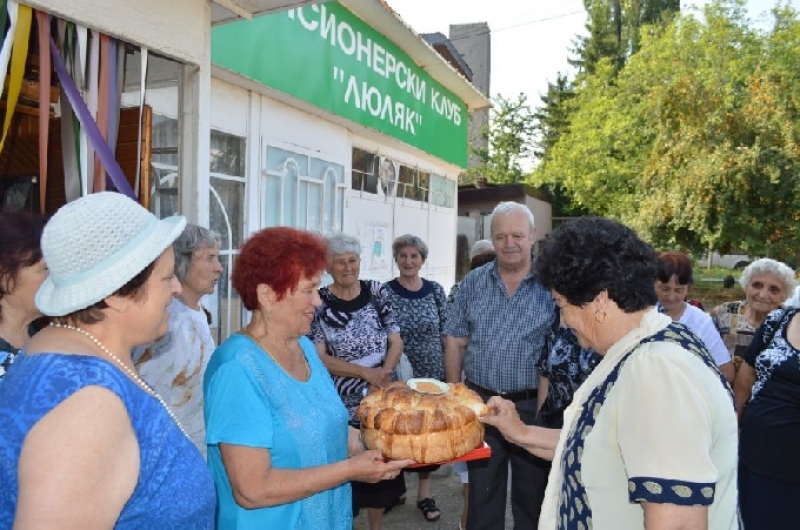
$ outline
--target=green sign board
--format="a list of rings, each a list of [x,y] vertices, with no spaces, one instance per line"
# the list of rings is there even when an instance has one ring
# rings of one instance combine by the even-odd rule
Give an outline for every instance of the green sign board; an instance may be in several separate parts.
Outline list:
[[[222,25],[212,29],[212,63],[352,121],[377,130],[449,162],[466,168],[468,141],[468,114],[464,103],[421,68],[397,46],[336,2],[327,2]]]

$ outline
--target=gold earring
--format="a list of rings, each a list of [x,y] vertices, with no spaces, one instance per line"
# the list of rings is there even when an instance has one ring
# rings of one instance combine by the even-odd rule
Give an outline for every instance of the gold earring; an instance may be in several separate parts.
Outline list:
[[[606,312],[602,311],[598,309],[598,310],[595,311],[594,315],[594,319],[599,323],[603,323],[606,317]],[[602,315],[602,317],[598,317],[598,315]]]

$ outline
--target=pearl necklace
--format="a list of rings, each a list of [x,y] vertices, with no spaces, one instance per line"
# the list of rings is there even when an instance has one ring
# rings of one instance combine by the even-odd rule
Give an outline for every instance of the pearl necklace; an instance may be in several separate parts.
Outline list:
[[[251,333],[246,326],[242,328],[243,334],[247,336],[257,343],[257,344],[281,369],[290,377],[297,379],[290,374],[286,368],[273,356],[260,340]],[[310,378],[310,366],[307,359],[304,354],[302,355],[304,362],[305,372],[306,376],[305,379],[307,382]]]
[[[50,326],[55,328],[72,330],[83,335],[93,342],[97,347],[118,365],[119,365],[126,374],[142,389],[157,400],[169,416],[175,423],[183,434],[188,438],[189,436],[173,412],[166,403],[163,398],[152,389],[134,370],[129,367],[117,356],[108,349],[96,336],[84,329],[79,327],[65,324],[51,323]]]

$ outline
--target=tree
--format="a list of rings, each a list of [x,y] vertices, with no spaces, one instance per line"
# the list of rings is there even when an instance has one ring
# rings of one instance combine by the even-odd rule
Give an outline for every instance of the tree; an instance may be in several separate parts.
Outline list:
[[[643,32],[640,51],[618,72],[610,58],[599,61],[593,76],[587,76],[570,101],[570,126],[553,147],[545,163],[536,169],[534,183],[560,184],[581,205],[594,212],[623,220],[661,248],[685,248],[696,251],[741,249],[753,255],[771,255],[785,260],[800,242],[800,147],[800,26],[797,13],[788,8],[775,9],[775,25],[768,34],[751,29],[741,0],[717,1],[706,7],[704,21],[683,15],[664,28],[653,27]]]
[[[598,214],[620,217],[627,208],[626,204],[630,198],[631,184],[641,169],[641,164],[635,161],[631,150],[642,130],[636,122],[638,114],[625,112],[619,107],[618,90],[615,84],[615,66],[606,58],[598,63],[595,75],[586,77],[583,86],[569,102],[570,112],[570,126],[554,146],[545,163],[538,165],[533,175],[533,184],[538,185],[549,184],[562,186],[572,196],[576,206]]]
[[[555,83],[548,82],[548,89],[546,94],[540,95],[541,105],[534,113],[536,137],[533,152],[534,156],[542,163],[546,160],[548,154],[563,132],[567,130],[569,123],[569,112],[566,103],[576,95],[571,84],[566,75],[559,73]]]
[[[521,93],[514,101],[498,95],[495,99],[495,104],[490,113],[489,123],[482,133],[487,140],[488,148],[472,149],[482,159],[481,163],[468,169],[462,176],[462,182],[471,182],[480,177],[486,178],[489,182],[502,184],[522,182],[526,178],[521,162],[530,156],[532,149],[532,140],[534,132],[534,118],[526,96]]]
[[[665,25],[680,9],[680,0],[583,0],[588,14],[587,26],[588,37],[578,37],[574,53],[578,56],[570,62],[579,69],[576,81],[572,83],[565,75],[559,74],[555,83],[548,83],[548,92],[541,97],[542,104],[535,113],[537,138],[534,154],[541,169],[546,164],[554,146],[569,127],[572,106],[567,104],[589,77],[595,74],[602,61],[612,66],[613,76],[621,70],[629,59],[639,48],[640,32],[652,24]],[[574,203],[572,195],[568,189],[560,185],[547,183],[546,187],[553,197],[554,212],[564,216],[585,213],[585,209]]]
[[[588,16],[586,27],[587,36],[577,38],[576,46],[574,51],[577,57],[570,62],[582,72],[591,75],[601,60],[608,59],[617,71],[621,70],[632,55],[639,50],[640,30],[647,25],[664,24],[668,23],[674,15],[680,12],[680,0],[583,0]]]

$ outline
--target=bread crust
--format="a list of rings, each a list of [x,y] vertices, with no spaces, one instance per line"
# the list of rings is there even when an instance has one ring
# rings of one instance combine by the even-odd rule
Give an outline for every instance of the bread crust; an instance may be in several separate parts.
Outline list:
[[[386,459],[411,459],[419,463],[433,463],[450,461],[464,455],[481,445],[484,435],[484,427],[477,417],[488,414],[488,409],[479,396],[463,384],[450,385],[450,391],[440,395],[425,394],[413,390],[404,383],[398,381],[372,393],[363,399],[357,411],[357,416],[361,423],[362,439],[369,449],[379,449]]]

